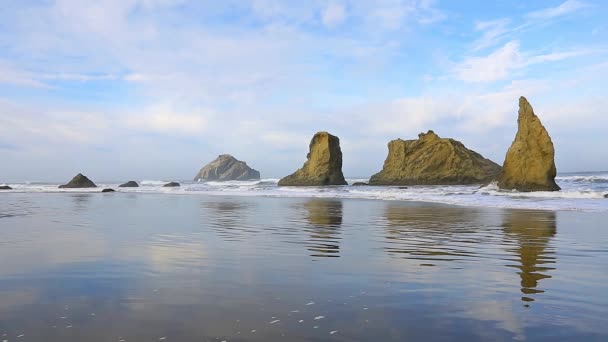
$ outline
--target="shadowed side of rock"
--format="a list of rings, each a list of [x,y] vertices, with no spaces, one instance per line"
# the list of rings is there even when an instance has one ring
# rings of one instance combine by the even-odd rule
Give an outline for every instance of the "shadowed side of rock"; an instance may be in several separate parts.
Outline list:
[[[339,138],[326,132],[317,132],[311,140],[309,147],[309,152],[307,156],[307,160],[302,167],[292,174],[280,180],[278,185],[283,186],[315,186],[338,185],[348,185],[342,173],[342,151],[341,153]]]
[[[557,173],[554,158],[554,146],[548,132],[534,112],[532,107],[524,96],[519,99],[518,130],[515,139],[507,152],[503,166],[503,170],[498,180],[498,184],[501,189],[524,191],[557,191],[561,188],[556,184],[555,179]]]
[[[369,185],[443,185],[476,184],[487,183],[496,178],[501,170],[500,166],[476,152],[467,148],[459,141],[447,138],[441,138],[431,130],[425,134],[421,133],[418,140],[403,140],[399,139],[389,142],[388,147],[389,151],[382,170],[370,178]]]
[[[80,173],[74,177],[69,183],[62,185],[59,186],[59,188],[93,188],[97,187],[95,183],[93,182],[88,178]]]

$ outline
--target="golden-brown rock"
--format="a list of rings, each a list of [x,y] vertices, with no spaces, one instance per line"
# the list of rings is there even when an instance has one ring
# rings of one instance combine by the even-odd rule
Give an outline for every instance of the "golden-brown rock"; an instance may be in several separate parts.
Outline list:
[[[302,167],[294,173],[280,180],[278,185],[283,186],[314,186],[337,185],[347,185],[342,172],[342,154],[339,142],[339,138],[326,132],[319,132],[315,134],[310,143],[307,160]]]
[[[463,184],[475,184],[489,182],[500,173],[500,166],[479,154],[466,148],[461,142],[447,138],[441,138],[431,130],[425,134],[421,133],[418,140],[403,140],[399,139],[389,142],[388,146],[389,152],[384,164],[382,171],[372,176],[369,185],[440,185]]]
[[[555,183],[556,171],[554,159],[554,147],[551,138],[539,119],[534,113],[533,109],[525,97],[520,97],[519,101],[518,124],[518,131],[514,140],[506,155],[502,172],[497,183],[501,189],[524,191],[557,191],[561,188]]]

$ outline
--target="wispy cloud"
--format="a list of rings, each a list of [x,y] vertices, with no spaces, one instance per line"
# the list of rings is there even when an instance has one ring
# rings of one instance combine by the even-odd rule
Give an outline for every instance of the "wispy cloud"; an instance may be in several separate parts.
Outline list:
[[[541,10],[530,12],[525,16],[531,19],[550,19],[566,15],[580,10],[590,6],[586,2],[578,0],[567,0],[558,6],[554,7],[546,8]]]

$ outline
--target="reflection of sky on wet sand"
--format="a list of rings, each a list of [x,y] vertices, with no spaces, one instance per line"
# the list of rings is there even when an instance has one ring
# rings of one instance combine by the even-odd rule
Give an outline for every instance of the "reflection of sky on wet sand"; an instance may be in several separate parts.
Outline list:
[[[596,227],[604,219],[600,214],[539,212],[455,207],[409,203],[352,200],[203,197],[148,195],[100,196],[92,194],[76,199],[70,194],[0,196],[0,298],[0,334],[6,333],[14,339],[22,332],[32,340],[60,341],[157,340],[201,341],[206,339],[264,341],[281,339],[330,341],[431,339],[436,340],[484,340],[533,339],[559,332],[562,336],[596,338],[605,335],[607,298],[603,296],[607,275],[602,271],[608,257],[598,245],[608,237],[608,233]],[[332,254],[341,258],[323,258]]]

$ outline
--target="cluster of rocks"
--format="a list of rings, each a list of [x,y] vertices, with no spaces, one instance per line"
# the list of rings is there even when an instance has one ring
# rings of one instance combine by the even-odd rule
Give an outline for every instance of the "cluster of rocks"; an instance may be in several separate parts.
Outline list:
[[[379,185],[393,185],[397,186],[424,185],[486,184],[495,180],[501,189],[524,191],[556,191],[561,189],[555,182],[556,170],[554,159],[554,147],[549,134],[536,115],[526,98],[519,98],[518,130],[514,140],[507,153],[502,167],[454,139],[440,137],[432,131],[419,134],[418,139],[412,140],[396,139],[388,143],[388,155],[381,170],[370,178],[369,183],[357,182],[352,186]],[[318,132],[313,137],[310,143],[306,161],[301,168],[278,182],[279,186],[318,186],[347,185],[342,170],[342,154],[339,138],[327,132]],[[260,172],[249,167],[246,163],[226,154],[222,154],[201,169],[193,179],[196,181],[260,180]],[[96,184],[80,173],[68,183],[58,188],[96,188]],[[134,180],[118,186],[124,188],[140,186]],[[180,187],[178,182],[169,182],[163,187]],[[0,186],[0,190],[11,190],[10,186]],[[105,189],[101,192],[113,192],[113,189]]]
[[[500,189],[524,191],[556,191],[561,189],[555,182],[556,172],[554,160],[554,147],[549,135],[527,100],[522,96],[519,101],[518,131],[514,141],[508,151],[502,167],[478,153],[467,148],[460,142],[453,139],[440,137],[432,131],[421,133],[417,140],[394,140],[388,143],[388,155],[381,171],[370,178],[369,183],[359,182],[353,186],[376,185],[443,185],[486,184],[492,181],[497,181]],[[315,135],[310,144],[310,151],[302,168],[279,181],[280,186],[309,186],[342,185],[346,184],[342,172],[342,155],[338,138],[326,132],[320,132]]]

